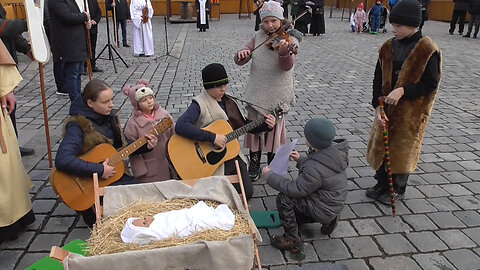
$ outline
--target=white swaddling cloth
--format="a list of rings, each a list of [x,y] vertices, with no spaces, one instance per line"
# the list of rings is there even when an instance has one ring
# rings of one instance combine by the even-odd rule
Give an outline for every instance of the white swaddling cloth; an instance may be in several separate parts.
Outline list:
[[[158,241],[174,237],[178,238],[187,237],[193,234],[204,230],[211,229],[231,230],[235,223],[235,216],[226,204],[222,204],[215,208],[207,206],[202,200],[190,208],[165,212],[156,214],[153,221],[149,227],[140,227],[133,225],[133,222],[139,218],[129,218],[124,228],[121,233],[121,237],[123,242],[128,244],[132,243],[142,245],[148,244],[152,241]]]

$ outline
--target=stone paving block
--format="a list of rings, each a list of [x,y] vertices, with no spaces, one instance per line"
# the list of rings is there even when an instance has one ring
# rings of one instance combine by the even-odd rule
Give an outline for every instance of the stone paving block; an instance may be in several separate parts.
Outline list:
[[[32,208],[34,213],[47,213],[51,212],[53,208],[56,203],[56,200],[34,200],[32,203]]]
[[[253,197],[258,198],[256,197],[261,197],[266,196],[266,192],[264,186],[262,185],[258,185],[254,184],[253,187],[254,188]]]
[[[430,184],[446,184],[450,182],[439,173],[424,173],[426,174],[421,174],[420,177]],[[442,169],[441,171],[443,171]]]
[[[454,229],[455,230],[443,230],[435,231],[435,232],[449,247],[453,249],[460,248],[468,248],[475,247],[476,245],[473,241],[468,238],[462,231]]]
[[[426,185],[422,186],[417,186],[417,187],[419,190],[420,191],[428,197],[440,197],[449,196],[449,193],[442,189],[440,186],[436,185]]]
[[[262,265],[263,266],[280,265],[284,265],[285,261],[281,252],[273,247],[271,246],[259,246],[258,249],[259,252]]]
[[[480,228],[478,227],[474,227],[476,228],[471,228],[463,229],[462,231],[472,240],[478,245],[480,245]]]
[[[30,190],[29,191],[30,194],[36,194],[41,187],[45,182],[44,180],[38,181],[32,180],[32,182],[34,185],[34,187]]]
[[[56,193],[53,190],[51,186],[49,186],[41,189],[38,193],[36,198],[39,199],[57,199],[58,197]]]
[[[412,256],[421,267],[424,270],[455,270],[456,268],[443,256],[438,253],[428,253],[426,254],[415,254]]]
[[[476,210],[480,209],[480,200],[472,196],[461,196],[457,197],[450,197],[451,201],[452,200],[463,209],[465,210],[469,210],[471,209]]]
[[[352,210],[355,214],[356,216],[361,217],[368,217],[379,216],[382,214],[381,213],[376,207],[374,203],[362,203],[360,204],[351,204],[349,205]]]
[[[321,261],[326,261],[346,259],[351,258],[351,256],[343,242],[339,239],[328,239],[326,240],[317,240],[313,241],[313,245]]]
[[[29,175],[32,181],[36,180],[39,181],[47,181],[49,177],[50,173],[50,170],[33,170],[29,172]]]
[[[263,211],[267,210],[265,207],[261,198],[253,198],[249,200],[248,203],[251,211]],[[268,209],[268,210],[272,210],[273,209]]]
[[[420,213],[425,213],[432,212],[436,211],[436,208],[431,205],[427,200],[423,199],[412,199],[408,200],[403,200],[403,201],[406,205],[412,212],[417,214]]]
[[[375,223],[374,219],[355,219],[357,220],[352,220],[352,223],[354,227],[358,232],[359,235],[367,235],[382,234],[383,232],[381,228]]]
[[[448,249],[447,245],[440,240],[436,235],[429,231],[424,231],[426,232],[415,232],[406,234],[406,236],[413,244],[418,250],[422,252],[426,252],[439,251]]]
[[[470,161],[459,161],[458,164],[463,167],[467,170],[480,170],[480,163],[477,162],[472,160],[468,160]]]
[[[366,197],[365,192],[365,190],[356,190],[352,191],[349,191],[347,198],[345,203],[347,204],[362,203],[375,201],[373,199]]]
[[[437,173],[445,171],[442,167],[439,166],[434,163],[421,163],[423,164],[418,164],[418,168],[427,173],[431,173],[433,174],[440,175]],[[429,180],[426,179],[427,182],[432,181],[431,184],[438,184],[442,182],[440,181],[447,181],[444,179],[442,180],[441,177],[429,178]],[[454,150],[453,147],[452,150]]]
[[[31,244],[28,250],[30,252],[44,251],[49,252],[52,246],[62,246],[62,241],[64,237],[64,234],[38,234]]]
[[[376,180],[371,176],[367,177],[364,177],[356,178],[353,180],[360,188],[365,189],[369,188],[373,186],[377,183],[377,180]]]
[[[464,249],[460,249],[456,250],[452,250],[446,251],[442,254],[459,270],[463,270],[480,269],[480,257],[470,250]]]
[[[458,163],[460,161],[447,161],[445,162],[441,162],[435,163],[439,166],[446,171],[461,171],[465,169]]]
[[[480,194],[480,182],[473,182],[469,183],[464,183],[461,185],[465,187],[475,194]]]
[[[2,268],[0,269],[6,269],[4,270],[10,269],[14,269],[15,266],[17,262],[21,255],[22,255],[23,251],[4,250],[0,252],[0,259],[1,265],[0,265]]]
[[[59,233],[64,232],[64,233],[68,231],[68,229],[72,226],[75,219],[75,217],[51,217],[43,230],[43,232],[54,233],[52,232],[57,232]]]
[[[354,259],[350,260],[338,261],[338,263],[343,264],[347,266],[348,270],[367,270],[369,269],[367,265],[364,260],[360,259]]]
[[[64,203],[60,202],[55,209],[52,215],[55,216],[76,216],[77,214],[74,210],[65,205]]]
[[[476,181],[480,180],[480,170],[474,170],[476,171],[471,170],[473,171],[467,171],[461,172],[464,174],[469,178],[474,181]]]
[[[345,206],[340,215],[340,219],[349,219],[354,218],[356,217],[352,210],[351,209],[348,205],[345,205]]]
[[[441,188],[448,192],[450,194],[454,196],[472,195],[472,193],[467,189],[461,185],[457,184],[448,184],[446,185],[441,185]]]
[[[397,257],[393,257],[379,258],[377,257],[369,259],[369,262],[372,267],[377,270],[385,269],[392,270],[422,270],[415,261],[408,257],[402,256],[395,256]]]
[[[459,206],[453,202],[447,197],[441,197],[437,198],[430,198],[426,200],[433,205],[438,211],[450,211],[461,210]]]
[[[27,230],[31,231],[35,231],[41,228],[42,225],[43,227],[43,223],[45,219],[46,215],[36,214],[35,215],[35,221],[31,224],[27,226]]]
[[[456,217],[457,217],[465,224],[469,227],[480,226],[480,214],[474,211],[457,211],[453,213]]]
[[[269,196],[262,198],[262,199],[265,205],[267,210],[272,211],[273,211],[277,210],[276,201],[276,196]]]
[[[339,221],[337,226],[336,228],[330,236],[330,237],[335,238],[342,238],[346,237],[357,236],[357,234],[351,225],[350,222],[346,221]]]
[[[265,190],[269,197],[270,196],[274,196],[278,194],[279,192],[268,185],[264,185]]]
[[[411,230],[410,226],[402,221],[400,217],[396,216],[398,217],[382,217],[376,218],[376,220],[382,227],[384,229],[389,233],[407,232],[411,231]]]
[[[379,250],[376,244],[372,239],[371,237],[367,236],[363,236],[359,237],[345,238],[344,241],[350,250],[354,258],[359,258],[375,256],[379,256],[382,254]]]
[[[422,178],[419,174],[411,174],[409,177],[409,185],[415,186],[419,185],[423,185],[430,184]]]
[[[398,216],[409,214],[413,213],[406,207],[406,206],[403,200],[399,200],[401,201],[396,201],[396,211]],[[392,210],[390,205],[386,205],[377,201],[375,203],[380,210],[385,214],[383,215],[391,216],[392,214]]]
[[[416,231],[431,230],[435,230],[439,228],[424,214],[417,214],[415,215],[405,215],[401,217],[405,220],[406,224],[407,223]]]
[[[294,254],[289,251],[285,251],[285,256],[287,259],[287,263],[299,263],[318,262],[319,259],[316,253],[314,248],[311,243],[304,243],[304,249],[301,255],[299,254]]]
[[[401,254],[408,253],[416,252],[416,250],[409,241],[402,236],[403,235],[397,234],[390,234],[388,235],[381,235],[375,236],[375,238],[378,242],[381,248],[383,248],[384,252],[389,255]]]
[[[445,172],[439,173],[443,176],[451,183],[458,183],[469,182],[472,180],[470,179],[461,173],[459,172],[454,171],[448,172],[449,171]]]
[[[450,212],[437,212],[435,213],[431,213],[427,214],[432,221],[440,228],[442,229],[455,228],[462,228],[467,227],[463,223]]]
[[[84,241],[88,239],[89,238],[91,234],[91,230],[87,228],[75,228],[69,233],[65,241],[65,244],[67,244],[71,242],[72,240],[79,239]],[[264,240],[265,242],[265,239]]]
[[[17,269],[25,269],[45,257],[49,256],[49,253],[45,253],[26,253],[22,258],[16,268]]]
[[[411,187],[407,187],[405,194],[405,199],[414,199],[425,198],[425,195],[420,192],[416,187],[410,186]]]

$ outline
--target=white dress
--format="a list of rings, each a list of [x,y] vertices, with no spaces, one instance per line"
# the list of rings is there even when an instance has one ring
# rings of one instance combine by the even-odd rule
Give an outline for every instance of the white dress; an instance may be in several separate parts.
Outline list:
[[[153,40],[151,19],[153,15],[154,11],[151,4],[150,0],[132,0],[130,4],[130,11],[133,24],[132,30],[133,36],[133,46],[134,54],[138,55],[143,54],[147,56],[150,56],[154,54],[154,47]],[[148,15],[149,18],[147,23],[142,23],[142,11],[146,4],[149,10]]]

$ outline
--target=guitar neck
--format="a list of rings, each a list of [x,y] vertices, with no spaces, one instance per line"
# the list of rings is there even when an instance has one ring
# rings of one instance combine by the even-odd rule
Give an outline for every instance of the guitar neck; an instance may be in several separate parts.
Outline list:
[[[226,135],[227,141],[228,142],[232,141],[232,140],[236,139],[242,135],[259,126],[265,121],[263,118],[259,118],[231,132]]]
[[[144,135],[134,142],[119,151],[113,156],[109,160],[108,164],[113,167],[128,157],[134,152],[140,148],[148,142],[148,140]],[[171,118],[167,117],[167,118],[163,119],[160,123],[156,125],[154,129],[147,134],[150,134],[156,136],[162,133],[172,126],[173,122],[172,122]]]

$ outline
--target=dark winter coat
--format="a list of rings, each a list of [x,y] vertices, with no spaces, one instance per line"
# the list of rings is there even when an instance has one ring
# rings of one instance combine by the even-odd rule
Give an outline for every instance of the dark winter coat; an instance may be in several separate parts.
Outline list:
[[[341,140],[328,148],[315,152],[310,153],[306,157],[302,157],[297,164],[299,171],[297,179],[293,181],[270,171],[266,176],[267,183],[273,188],[286,195],[293,198],[303,198],[307,200],[312,213],[317,213],[312,217],[317,220],[331,220],[341,213],[348,193],[346,169],[348,165],[348,142],[345,140]]]
[[[316,5],[312,6],[312,14],[314,15],[323,14],[324,12],[324,5],[325,1],[323,0],[312,0],[312,2]]]
[[[471,14],[480,14],[480,0],[471,0],[469,1],[469,5],[468,12]]]
[[[116,4],[116,9],[115,11],[116,19],[119,20],[131,19],[130,9],[128,5],[127,0],[115,0]],[[113,9],[111,6],[113,0],[106,0],[106,3],[108,10],[113,10]],[[112,12],[112,17],[113,15],[113,11]]]
[[[20,34],[28,30],[26,21],[22,20],[6,20],[6,12],[1,3],[0,4],[0,37],[16,64],[18,60],[16,53],[17,51],[21,52],[25,54],[30,50],[30,46],[27,40],[24,39]]]
[[[369,12],[371,15],[372,16],[381,17],[383,12],[384,7],[380,4],[376,4],[374,5],[373,5]]]
[[[469,0],[454,0],[455,4],[454,5],[454,10],[464,11],[468,11],[469,4]]]
[[[98,33],[98,29],[97,25],[100,21],[102,17],[101,9],[100,8],[97,0],[88,0],[88,3],[91,20],[94,20],[97,24],[91,26],[90,33],[92,34],[96,34]]]
[[[85,13],[81,12],[74,0],[48,0],[48,5],[50,20],[50,34],[52,43],[51,45],[54,61],[75,62],[85,62],[88,58],[87,41],[85,23],[87,20],[87,16]]]

